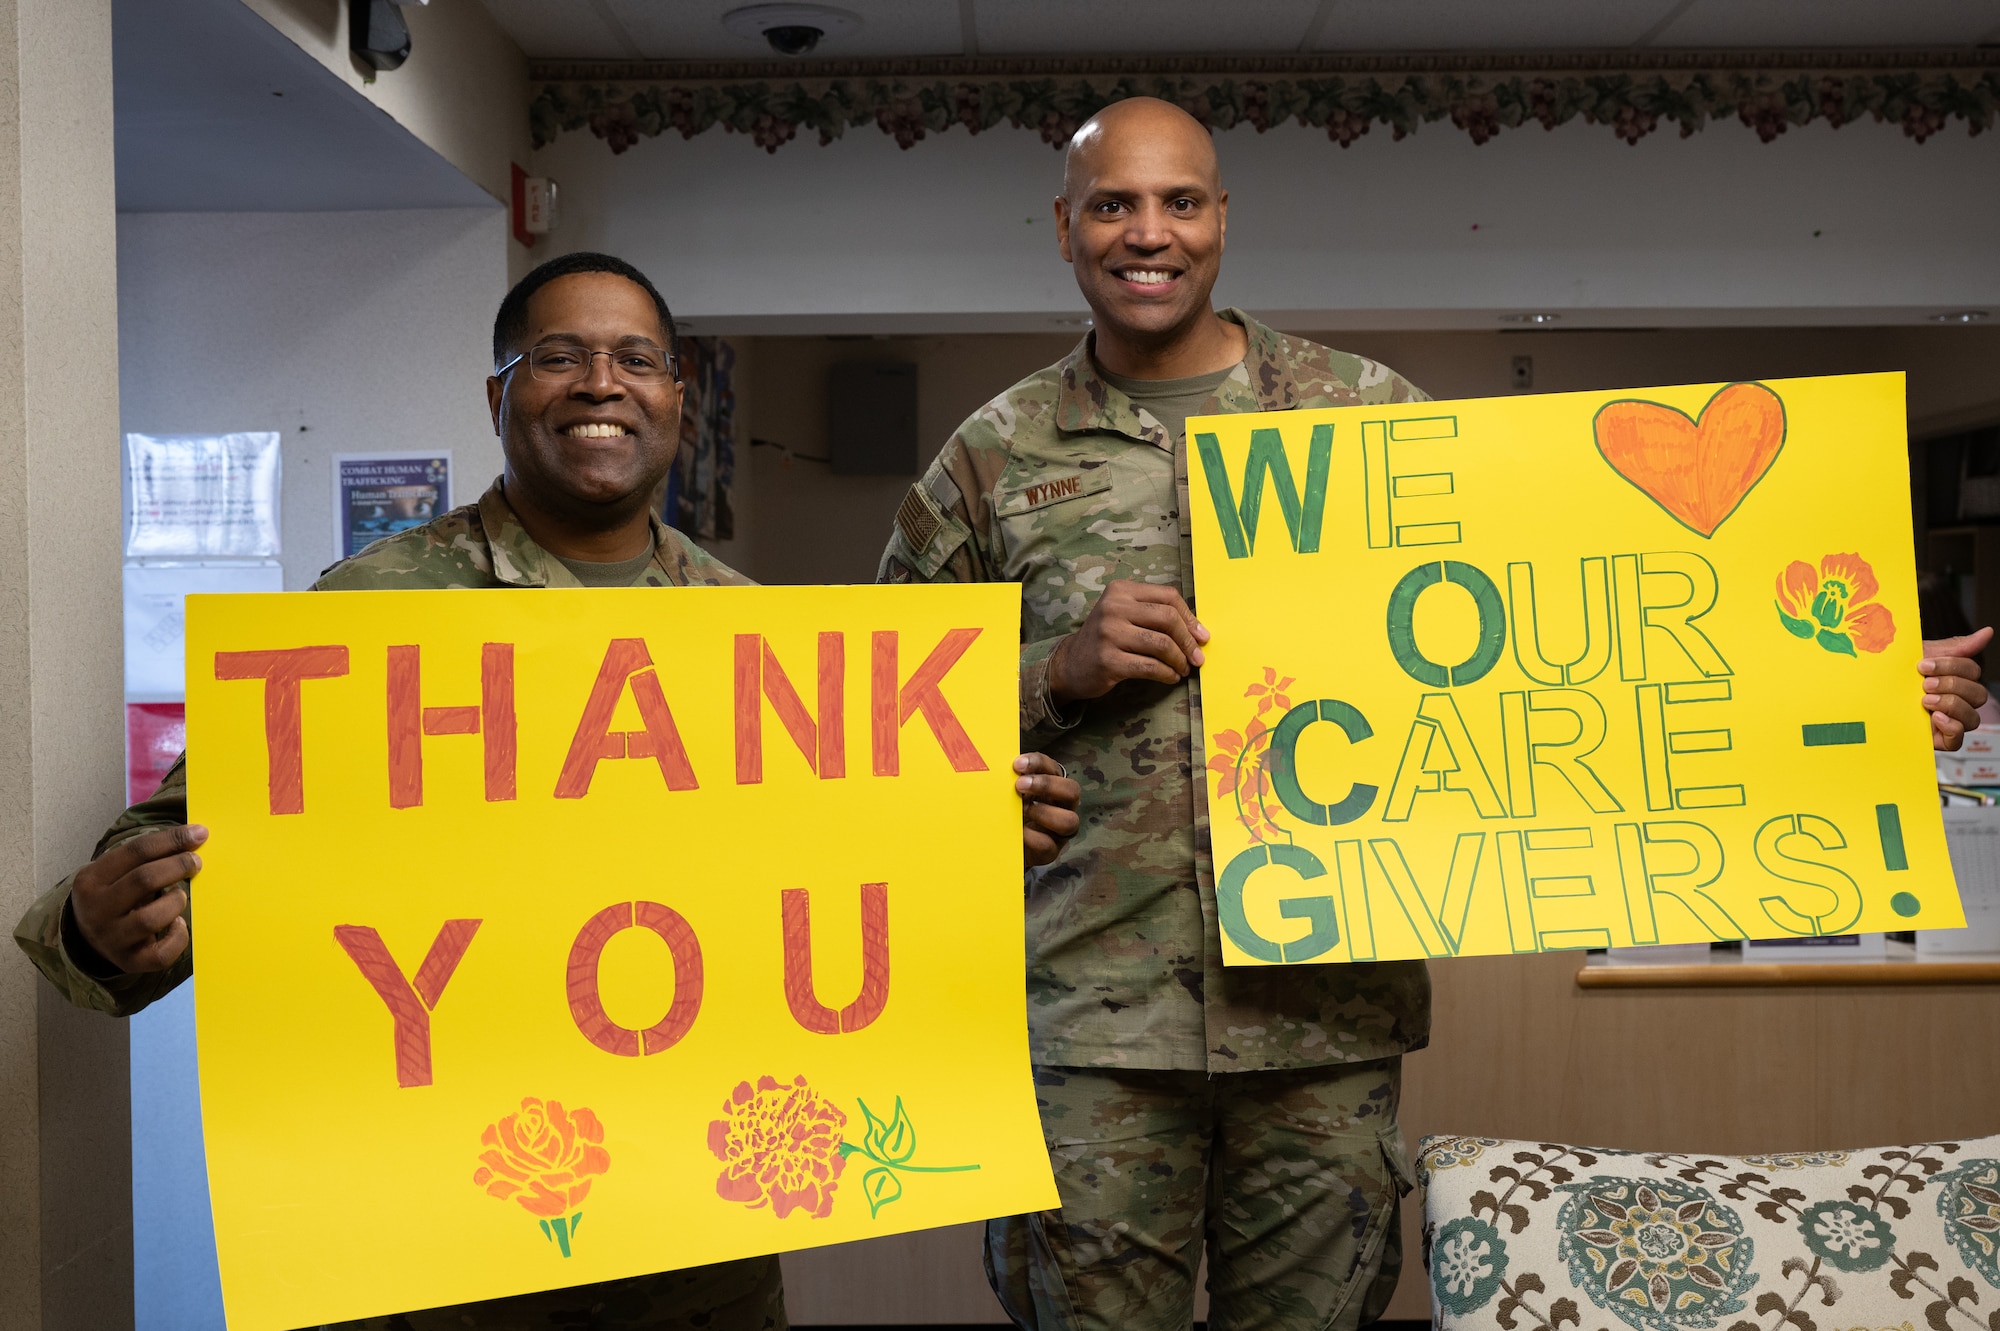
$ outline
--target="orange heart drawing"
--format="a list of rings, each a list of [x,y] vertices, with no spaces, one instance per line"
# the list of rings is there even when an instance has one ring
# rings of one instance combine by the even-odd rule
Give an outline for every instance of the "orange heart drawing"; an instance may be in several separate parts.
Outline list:
[[[1781,398],[1760,383],[1745,382],[1726,385],[1703,407],[1698,420],[1664,404],[1642,400],[1618,400],[1601,407],[1593,421],[1597,448],[1612,468],[1681,523],[1706,538],[1712,536],[1772,466],[1786,437],[1786,418]]]

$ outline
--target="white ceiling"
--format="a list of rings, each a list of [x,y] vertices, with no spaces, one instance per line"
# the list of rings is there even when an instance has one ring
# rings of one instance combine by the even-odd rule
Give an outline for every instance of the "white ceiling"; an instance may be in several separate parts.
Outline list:
[[[2000,0],[1507,0],[1262,0],[1224,5],[1210,0],[833,0],[863,21],[855,32],[821,42],[814,58],[946,56],[1339,53],[1437,50],[1482,51],[1641,48],[1967,47],[2000,42]],[[746,0],[483,0],[532,59],[736,60],[772,57],[764,43],[731,35],[720,20]]]

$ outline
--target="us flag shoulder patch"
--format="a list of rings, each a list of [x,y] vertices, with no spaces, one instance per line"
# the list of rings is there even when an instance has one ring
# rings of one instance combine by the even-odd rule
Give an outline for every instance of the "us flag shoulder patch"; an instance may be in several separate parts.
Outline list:
[[[912,485],[904,497],[897,511],[896,522],[914,552],[922,552],[930,543],[943,523],[935,504],[920,485]]]

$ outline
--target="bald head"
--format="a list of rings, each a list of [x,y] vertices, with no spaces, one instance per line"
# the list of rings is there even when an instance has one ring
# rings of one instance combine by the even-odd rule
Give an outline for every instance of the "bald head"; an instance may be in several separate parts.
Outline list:
[[[1072,137],[1066,150],[1063,197],[1074,203],[1108,164],[1120,164],[1122,159],[1133,154],[1172,160],[1185,171],[1191,171],[1211,193],[1220,193],[1219,165],[1210,133],[1191,114],[1168,102],[1152,97],[1133,97],[1113,103],[1094,115]]]
[[[1113,103],[1086,122],[1071,140],[1066,157],[1064,191],[1054,202],[1057,244],[1094,316],[1093,353],[1105,368],[1139,377],[1170,378],[1190,364],[1187,374],[1204,373],[1230,361],[1230,343],[1241,331],[1216,317],[1209,304],[1225,241],[1227,194],[1221,187],[1216,151],[1207,129],[1186,112],[1163,100],[1141,97]]]

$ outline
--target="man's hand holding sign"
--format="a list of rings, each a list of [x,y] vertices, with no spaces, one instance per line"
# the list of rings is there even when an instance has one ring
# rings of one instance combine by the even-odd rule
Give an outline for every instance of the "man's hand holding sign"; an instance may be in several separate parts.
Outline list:
[[[207,839],[207,829],[198,825],[175,825],[147,832],[110,848],[77,872],[72,882],[73,921],[85,954],[93,953],[118,974],[165,971],[187,950],[190,935],[185,917],[189,903],[187,885],[202,866],[198,849]]]
[[[1050,691],[1063,703],[1099,698],[1124,681],[1132,678],[1173,685],[1203,665],[1202,645],[1208,640],[1208,631],[1199,623],[1177,589],[1163,585],[1130,581],[1111,582],[1093,605],[1082,626],[1056,648],[1050,664]]]
[[[1988,696],[1976,658],[1992,640],[1994,631],[1989,625],[1971,634],[1922,643],[1926,658],[1917,666],[1926,679],[1923,706],[1932,713],[1933,743],[1937,751],[1954,752],[1961,747],[1965,733],[1979,725],[1978,713]]]

